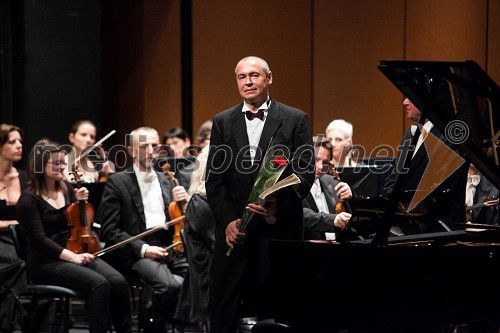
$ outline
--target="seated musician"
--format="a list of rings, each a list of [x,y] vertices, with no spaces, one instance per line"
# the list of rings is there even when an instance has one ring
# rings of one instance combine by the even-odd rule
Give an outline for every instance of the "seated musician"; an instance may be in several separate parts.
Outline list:
[[[351,217],[350,213],[344,212],[336,213],[336,204],[340,198],[345,199],[352,199],[352,193],[348,184],[335,180],[331,175],[324,173],[331,159],[332,153],[332,145],[330,140],[321,136],[313,137],[316,158],[315,161],[315,180],[309,193],[306,198],[302,201],[304,218],[304,239],[325,239],[325,233],[328,233],[329,238],[333,238],[335,232],[339,232],[345,228]]]
[[[130,294],[127,281],[121,274],[107,263],[89,253],[76,253],[66,248],[68,240],[72,233],[65,214],[71,202],[88,199],[89,192],[84,186],[77,190],[64,180],[63,171],[66,165],[65,154],[58,143],[43,139],[36,143],[30,154],[28,170],[29,188],[20,196],[16,211],[23,235],[26,240],[27,262],[27,271],[35,283],[63,286],[77,291],[87,296],[89,327],[90,332],[107,332],[109,325],[108,321],[110,312],[113,324],[117,332],[131,332],[131,315]]]
[[[187,160],[176,167],[175,173],[180,185],[184,186],[185,188],[189,188],[190,184],[192,170],[191,165],[188,161],[193,161],[198,153],[196,146],[191,146],[191,141],[186,130],[176,127],[175,128],[171,128],[164,133],[162,140],[162,144],[168,145],[173,151],[174,157],[177,159],[183,159]]]
[[[173,186],[165,174],[155,172],[153,166],[154,149],[160,142],[158,133],[154,128],[142,127],[134,130],[130,133],[128,151],[133,159],[133,166],[124,172],[115,174],[109,177],[104,189],[98,213],[98,219],[102,226],[100,230],[101,238],[109,246],[126,240],[151,228],[164,225],[166,221],[171,219],[168,213],[168,206],[171,201],[187,201],[189,196],[183,186]],[[131,242],[103,256],[126,275],[137,277],[153,289],[154,293],[151,307],[147,309],[145,325],[147,332],[165,332],[165,324],[172,319],[187,267],[186,259],[173,251],[167,252],[165,247],[172,244],[173,226],[166,230],[162,230]]]
[[[202,124],[198,130],[198,133],[196,138],[196,142],[197,148],[199,151],[210,144],[210,140],[212,125],[212,120],[207,120]]]
[[[325,131],[326,136],[331,140],[332,147],[332,162],[335,167],[354,167],[360,163],[353,158],[351,149],[353,144],[353,125],[350,123],[342,119],[337,119],[330,122]]]
[[[466,194],[466,201],[468,222],[482,224],[499,225],[499,189],[494,186],[486,177],[481,174],[475,166],[471,162],[468,172]]]
[[[68,136],[68,138],[72,146],[72,149],[66,157],[66,162],[69,162],[68,167],[64,170],[64,174],[66,181],[75,182],[73,175],[71,174],[73,165],[72,162],[82,154],[89,147],[96,143],[96,127],[92,121],[88,120],[79,120],[73,124],[72,128]],[[106,179],[108,175],[114,172],[114,164],[109,161],[103,161],[104,157],[98,156],[94,153],[90,153],[89,155],[83,157],[78,163],[78,170],[80,178],[83,182],[90,183],[98,182],[101,179]],[[94,152],[101,152],[100,148],[96,148]]]
[[[16,311],[15,301],[15,295],[24,291],[26,287],[25,269],[24,263],[17,257],[12,237],[9,231],[9,225],[18,223],[15,211],[18,200],[27,183],[27,176],[25,172],[14,167],[14,163],[20,161],[22,157],[24,135],[22,129],[16,126],[9,124],[0,124],[0,286],[0,332],[6,332],[10,329],[11,321],[12,311]],[[21,312],[19,308],[19,312],[16,316],[17,322],[13,323],[16,328],[21,326]],[[9,291],[13,291],[12,295]]]
[[[186,219],[184,227],[184,247],[189,260],[189,269],[183,285],[182,290],[175,317],[185,322],[192,323],[198,321],[205,322],[209,320],[209,293],[210,279],[209,270],[212,261],[215,238],[215,220],[207,200],[205,185],[205,172],[207,164],[209,146],[207,145],[201,151],[197,158],[199,166],[191,175],[191,184],[188,192],[192,196],[185,213]]]
[[[170,146],[174,151],[175,157],[183,157],[190,158],[191,156],[189,149],[191,145],[191,141],[187,133],[184,129],[180,128],[171,128],[165,132],[162,139],[162,143]]]
[[[384,192],[387,196],[392,194],[396,182],[403,180],[401,185],[403,190],[402,196],[400,200],[403,204],[410,202],[429,164],[428,152],[425,145],[431,143],[427,138],[430,132],[441,141],[447,143],[446,139],[428,119],[426,118],[421,130],[425,135],[420,134],[420,130],[414,125],[405,132],[403,139],[398,149],[398,155],[395,161],[395,166],[386,181],[384,187]],[[436,221],[439,220],[446,224],[465,223],[465,193],[464,189],[466,184],[467,164],[463,164],[439,185],[432,192],[422,203],[416,207],[425,206],[426,212],[425,216]],[[420,121],[422,114],[420,110],[407,98],[403,102],[407,118],[416,123]],[[406,156],[412,159],[408,170],[404,170],[403,166]],[[415,147],[409,144],[415,134],[419,134],[418,140]],[[430,172],[436,172],[433,170],[427,170]],[[442,168],[445,166],[441,165],[438,167]],[[422,143],[426,140],[426,144]]]

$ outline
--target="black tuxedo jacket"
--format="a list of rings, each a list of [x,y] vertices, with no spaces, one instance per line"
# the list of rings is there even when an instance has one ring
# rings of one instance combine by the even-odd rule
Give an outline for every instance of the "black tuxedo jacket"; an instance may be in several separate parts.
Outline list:
[[[302,239],[303,235],[302,212],[301,200],[307,195],[314,179],[314,168],[312,138],[308,116],[304,112],[273,100],[270,107],[257,150],[254,165],[251,164],[248,138],[244,114],[242,110],[242,103],[215,116],[213,123],[207,169],[207,178],[206,187],[208,200],[217,222],[216,235],[216,245],[225,246],[225,230],[228,223],[241,217],[244,210],[260,166],[260,160],[264,155],[272,138],[275,145],[289,146],[293,157],[284,172],[282,178],[288,176],[293,170],[301,180],[301,183],[278,192],[277,198],[278,210],[276,223],[272,225],[267,224],[264,219],[255,216],[247,230],[249,234],[257,233],[266,234],[271,238],[286,239]],[[260,231],[251,231],[256,229]]]
[[[304,239],[312,239],[316,240],[325,239],[325,232],[334,232],[338,231],[333,225],[336,215],[336,204],[339,198],[335,190],[335,187],[339,182],[329,175],[324,174],[319,180],[322,191],[324,193],[330,214],[319,212],[318,208],[311,192],[309,192],[306,198],[302,201],[304,218]]]
[[[131,167],[126,172],[118,173],[111,175],[106,183],[99,208],[96,221],[101,224],[100,234],[101,240],[105,242],[107,247],[125,240],[146,230],[144,208],[140,190],[135,173]],[[142,245],[146,243],[143,239],[137,239],[119,249],[113,251],[113,259],[118,259],[124,268],[129,268],[137,259],[141,258],[140,253]],[[169,220],[168,208],[169,204],[172,200],[172,187],[170,182],[166,176],[161,173],[157,173],[161,188],[165,209],[165,217]],[[165,232],[165,245],[169,245],[172,241],[172,237],[170,232]]]
[[[465,163],[459,168],[431,193],[420,205],[425,205],[428,219],[439,219],[448,224],[461,223],[465,223],[465,192],[467,176],[467,163]],[[405,174],[403,184],[403,195],[400,201],[403,203],[409,203],[425,171],[429,161],[427,152],[423,143],[411,161],[407,174]],[[413,153],[404,142],[412,139],[412,134],[410,128],[406,131],[400,146],[403,148],[396,158],[395,162],[395,166],[386,181],[384,190],[387,195],[391,194],[396,182],[401,180],[401,176],[400,171],[403,165],[405,156]],[[443,142],[447,142],[444,136],[433,126],[430,132]]]

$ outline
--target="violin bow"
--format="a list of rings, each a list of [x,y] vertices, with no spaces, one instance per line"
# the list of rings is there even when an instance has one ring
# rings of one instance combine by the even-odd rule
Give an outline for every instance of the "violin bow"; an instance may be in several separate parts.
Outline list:
[[[111,246],[97,252],[93,253],[93,255],[97,257],[103,255],[116,249],[133,241],[141,238],[158,231],[160,230],[164,230],[165,228],[178,223],[184,219],[184,215],[166,222],[162,225],[154,227],[143,232]]]
[[[78,163],[81,159],[88,155],[92,150],[100,145],[111,136],[115,133],[116,133],[116,130],[112,130],[105,136],[93,145],[88,148],[76,158],[75,159],[74,164]]]

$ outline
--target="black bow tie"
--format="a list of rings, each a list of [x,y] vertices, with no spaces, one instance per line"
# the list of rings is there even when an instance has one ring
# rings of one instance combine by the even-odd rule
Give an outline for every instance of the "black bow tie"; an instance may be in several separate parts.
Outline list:
[[[263,120],[264,118],[264,111],[261,109],[260,109],[255,113],[254,113],[250,111],[246,111],[245,113],[248,120],[253,120],[255,118],[260,118],[258,119]]]

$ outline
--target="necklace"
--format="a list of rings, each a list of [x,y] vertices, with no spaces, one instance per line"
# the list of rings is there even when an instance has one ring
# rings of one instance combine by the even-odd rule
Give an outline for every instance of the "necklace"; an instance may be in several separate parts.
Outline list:
[[[43,197],[47,199],[48,200],[53,199],[51,200],[56,200],[58,195],[58,192],[54,192],[54,194],[50,195],[43,193],[42,196]]]

